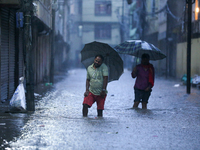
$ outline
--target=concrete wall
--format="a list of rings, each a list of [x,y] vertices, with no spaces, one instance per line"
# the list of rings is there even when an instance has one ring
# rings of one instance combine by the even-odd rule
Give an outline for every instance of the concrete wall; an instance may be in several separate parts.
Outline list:
[[[158,36],[158,40],[161,40],[165,38],[166,36],[167,25],[167,21],[166,12],[164,11],[158,14],[158,32],[159,32]],[[160,10],[166,5],[167,1],[168,0],[163,0],[159,2],[159,9],[157,10]]]
[[[95,38],[94,28],[94,24],[86,24],[88,25],[84,25],[83,28],[83,35],[82,40],[83,44],[90,43],[88,42],[96,41],[94,40],[101,42],[107,43],[111,45],[112,47],[112,45],[116,45],[120,43],[120,29],[119,31],[120,26],[118,25],[113,24],[111,27],[112,28],[111,35],[111,39],[103,39],[97,40]]]
[[[146,9],[147,13],[152,13],[151,15],[147,15],[146,18],[147,23],[148,21],[148,29],[146,34],[149,35],[149,34],[153,34],[157,32],[158,32],[158,14],[154,14],[154,16],[152,10],[154,6],[153,7],[152,1],[146,1],[146,7],[147,7]],[[159,0],[155,0],[155,12],[157,12],[159,8]]]
[[[176,58],[177,62],[176,71],[176,77],[179,78],[183,76],[183,74],[186,74],[187,72],[187,42],[183,42],[185,43],[181,43],[177,44],[177,54]],[[200,75],[200,48],[199,50],[200,44],[200,38],[196,38],[198,39],[192,39],[191,56],[191,76],[194,76],[196,74]]]
[[[120,43],[120,29],[119,20],[117,17],[117,13],[115,12],[118,8],[122,7],[122,3],[121,2],[112,0],[111,3],[111,9],[112,11],[111,16],[95,16],[95,1],[83,1],[83,11],[82,15],[83,29],[83,35],[82,40],[83,38],[83,44],[85,44],[89,42],[95,41],[94,29],[94,25],[97,23],[105,23],[112,24],[111,29],[111,39],[106,39],[96,40],[98,41],[107,43],[111,45],[116,45]]]

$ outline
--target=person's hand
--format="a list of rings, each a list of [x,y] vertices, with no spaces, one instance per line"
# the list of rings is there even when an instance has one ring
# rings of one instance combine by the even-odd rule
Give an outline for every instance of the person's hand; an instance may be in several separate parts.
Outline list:
[[[84,94],[85,98],[86,97],[89,95],[89,91],[86,91]]]
[[[132,72],[133,75],[135,76],[137,72],[137,68],[135,66]]]
[[[135,78],[137,75],[137,68],[135,66],[131,74],[132,78]]]
[[[144,90],[146,91],[150,91],[150,89],[152,88],[148,87]]]
[[[134,67],[133,71],[135,74],[137,70],[136,67]]]
[[[106,95],[106,91],[102,91],[100,94],[100,95],[103,99]]]

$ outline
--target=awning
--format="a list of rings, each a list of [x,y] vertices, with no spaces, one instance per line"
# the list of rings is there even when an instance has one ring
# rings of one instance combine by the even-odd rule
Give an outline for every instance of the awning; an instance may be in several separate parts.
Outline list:
[[[20,5],[20,0],[0,0],[0,6],[14,7],[19,7]]]
[[[45,25],[51,29],[52,29],[52,12],[47,9],[40,1],[34,1],[33,4],[35,9],[34,10],[34,16],[35,16],[42,21]]]

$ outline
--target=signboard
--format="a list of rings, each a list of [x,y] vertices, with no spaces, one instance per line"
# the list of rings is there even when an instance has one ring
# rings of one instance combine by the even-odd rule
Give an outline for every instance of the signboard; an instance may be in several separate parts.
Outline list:
[[[0,0],[0,5],[19,5],[20,4],[20,0]]]
[[[17,12],[16,15],[16,27],[18,28],[22,28],[23,26],[23,12]]]

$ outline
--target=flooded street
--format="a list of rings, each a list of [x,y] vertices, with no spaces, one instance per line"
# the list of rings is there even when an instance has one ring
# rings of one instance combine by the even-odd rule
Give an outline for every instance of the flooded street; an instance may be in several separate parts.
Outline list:
[[[200,28],[200,0],[88,0],[0,0],[0,136],[0,150],[200,150]],[[92,96],[97,97],[98,109],[96,104],[89,108]],[[135,95],[134,90],[135,81],[132,77],[138,76],[136,88],[136,99],[134,104]],[[139,102],[139,97],[143,95],[143,107],[148,108],[144,110]],[[99,94],[106,97],[100,99]],[[149,93],[154,84],[153,91]],[[135,107],[139,104],[139,108],[133,107],[133,103]],[[84,99],[84,94],[89,97]],[[103,107],[103,117],[97,117],[102,115]],[[88,75],[86,70],[88,67]],[[133,71],[131,76],[131,68]],[[84,108],[82,104],[84,100]]]
[[[200,146],[200,91],[193,87],[190,95],[186,95],[186,87],[181,85],[173,86],[180,83],[173,81],[169,81],[160,78],[156,78],[155,85],[146,110],[141,110],[141,103],[138,109],[132,109],[134,97],[133,87],[135,79],[131,79],[131,71],[125,70],[123,74],[118,81],[110,82],[107,87],[108,93],[103,114],[103,118],[97,118],[96,103],[89,110],[88,117],[82,117],[82,102],[84,97],[86,76],[86,69],[77,69],[75,70],[70,70],[66,78],[54,85],[54,89],[46,94],[41,100],[36,103],[36,111],[32,114],[13,114],[6,119],[12,120],[12,116],[16,115],[12,122],[18,125],[19,136],[13,138],[11,129],[6,129],[10,134],[9,139],[4,140],[4,142],[1,146],[7,150],[61,150],[109,150],[113,149],[136,150],[150,150],[148,149],[158,150],[162,149],[169,150],[197,150]],[[2,117],[0,121],[3,122]],[[19,121],[25,121],[22,123]]]

